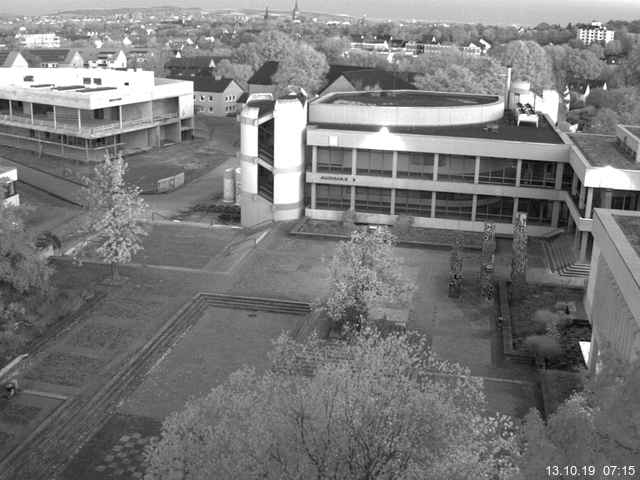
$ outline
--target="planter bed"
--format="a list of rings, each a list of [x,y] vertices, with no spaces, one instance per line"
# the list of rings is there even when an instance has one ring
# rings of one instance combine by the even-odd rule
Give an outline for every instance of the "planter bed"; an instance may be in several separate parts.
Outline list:
[[[410,227],[406,233],[397,233],[390,227],[398,237],[398,244],[405,246],[432,246],[448,248],[452,247],[458,235],[462,235],[464,248],[478,250],[482,249],[482,233],[477,232],[415,227]],[[321,237],[335,239],[349,239],[351,228],[344,226],[340,221],[318,220],[305,218],[295,223],[290,233],[294,235]],[[366,225],[355,225],[359,228],[366,228]]]

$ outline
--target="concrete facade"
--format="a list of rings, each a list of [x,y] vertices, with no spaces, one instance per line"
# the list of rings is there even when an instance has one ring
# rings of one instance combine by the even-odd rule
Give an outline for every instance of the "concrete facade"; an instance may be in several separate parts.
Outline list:
[[[594,246],[591,261],[591,270],[584,301],[585,309],[592,326],[592,339],[590,348],[589,363],[590,369],[595,369],[597,362],[598,354],[604,342],[609,344],[618,355],[629,361],[637,359],[640,354],[640,260],[638,240],[631,238],[640,234],[640,212],[595,209],[593,225]],[[628,235],[631,230],[634,235]]]
[[[7,165],[0,164],[0,185],[2,188],[2,202],[3,206],[19,206],[20,202],[19,198],[19,194],[16,187],[18,178],[17,168]]]
[[[161,145],[168,142],[175,143],[191,137],[193,128],[193,84],[189,82],[154,78],[153,72],[79,68],[75,69],[37,69],[7,69],[0,81],[0,143],[45,154],[90,162],[103,160],[105,152],[127,154]]]

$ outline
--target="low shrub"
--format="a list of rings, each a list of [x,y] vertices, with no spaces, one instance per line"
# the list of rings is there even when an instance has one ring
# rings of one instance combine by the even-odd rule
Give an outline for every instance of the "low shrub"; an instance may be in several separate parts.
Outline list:
[[[524,340],[524,347],[537,356],[543,358],[553,358],[562,354],[562,351],[559,339],[551,335],[531,335]]]

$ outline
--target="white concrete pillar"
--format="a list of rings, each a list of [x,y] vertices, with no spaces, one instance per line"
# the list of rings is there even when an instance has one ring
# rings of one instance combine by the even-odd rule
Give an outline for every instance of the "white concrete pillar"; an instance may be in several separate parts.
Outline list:
[[[317,196],[316,188],[316,184],[314,183],[310,185],[311,191],[311,209],[315,209],[316,207],[316,194]]]
[[[603,208],[605,208],[610,209],[612,205],[612,201],[613,191],[609,189],[607,189],[603,191],[601,206]]]
[[[391,215],[395,215],[395,205],[396,193],[396,189],[394,188],[392,188],[390,194],[390,213]]]
[[[53,126],[55,130],[57,127],[56,111],[56,107],[57,106],[53,105]]]
[[[82,131],[81,130],[81,113],[80,109],[77,109],[77,118],[78,132]]]
[[[518,187],[520,186],[522,169],[522,160],[518,158],[516,166],[516,181],[515,186]],[[515,221],[515,214],[514,217],[513,221]]]
[[[562,188],[562,181],[564,172],[565,164],[561,163],[558,163],[556,167],[555,188],[557,190],[561,190]]]
[[[586,203],[585,208],[585,212],[584,217],[587,218],[591,218],[592,211],[593,195],[593,187],[588,187],[587,190]]]
[[[10,120],[12,120],[13,114],[12,104],[12,100],[9,100],[9,116]]]
[[[580,187],[579,200],[579,206],[578,204],[579,209],[583,209],[585,206],[585,197],[586,189],[583,183]]]
[[[582,263],[586,262],[587,250],[588,242],[590,233],[584,230],[581,234],[580,256],[580,262]]]
[[[29,103],[30,107],[30,110],[31,124],[34,124],[34,117],[33,106],[33,102],[31,102]]]
[[[392,178],[397,178],[397,172],[398,156],[398,152],[394,151],[392,155]],[[394,204],[392,201],[392,213],[394,209]],[[392,194],[393,198],[395,198],[395,190]]]
[[[312,173],[317,173],[317,154],[318,148],[317,146],[313,146],[312,149]]]
[[[355,176],[357,173],[357,149],[353,148],[352,151],[352,159],[351,170],[351,174]]]
[[[512,222],[510,223],[514,224],[517,218],[518,210],[518,206],[519,200],[518,198],[514,198],[513,210],[512,217]]]
[[[241,161],[242,177],[241,194],[255,195],[258,191],[258,166],[256,161],[258,154],[258,125],[257,121],[258,113],[258,108],[245,108],[241,114],[240,124],[241,136],[240,155]]]
[[[120,127],[122,130],[123,126],[123,110],[122,105],[119,105],[118,110],[119,108],[119,121]]]

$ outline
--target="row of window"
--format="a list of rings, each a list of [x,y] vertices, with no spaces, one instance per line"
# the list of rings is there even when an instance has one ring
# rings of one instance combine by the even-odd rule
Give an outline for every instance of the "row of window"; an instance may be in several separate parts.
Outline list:
[[[436,192],[435,201],[435,218],[472,220],[473,195],[448,192]],[[500,223],[511,223],[514,209],[514,198],[508,197],[477,195],[476,210],[476,221],[488,221]],[[431,191],[423,191],[396,189],[394,210],[395,214],[427,217],[431,217],[433,196]],[[355,187],[355,210],[361,212],[391,214],[391,189],[364,187]],[[344,211],[351,207],[351,186],[316,184],[316,209],[324,209]],[[533,199],[518,199],[518,211],[527,212],[529,224],[537,225],[551,225],[552,201]]]
[[[442,181],[474,183],[475,175],[476,156],[439,154],[437,179]],[[397,152],[397,178],[418,178],[426,180],[433,180],[435,153]],[[478,182],[488,184],[516,185],[517,160],[487,157],[481,157]],[[392,176],[393,151],[368,150],[360,149],[356,151],[356,171],[357,175]],[[532,161],[524,160],[522,165],[520,185],[544,188],[555,188],[557,164],[552,162]],[[352,174],[353,153],[351,149],[324,147],[317,147],[317,172]]]
[[[231,95],[233,96],[225,96],[224,102],[231,102],[236,100],[236,95]],[[200,101],[206,101],[207,96],[204,95],[200,95]],[[209,103],[214,101],[214,97],[210,95],[209,97],[208,95],[208,99]],[[194,96],[194,100],[197,100],[197,96],[195,94]]]

